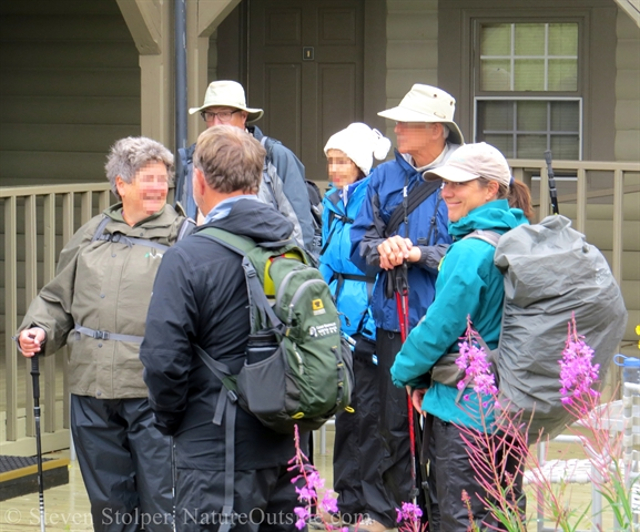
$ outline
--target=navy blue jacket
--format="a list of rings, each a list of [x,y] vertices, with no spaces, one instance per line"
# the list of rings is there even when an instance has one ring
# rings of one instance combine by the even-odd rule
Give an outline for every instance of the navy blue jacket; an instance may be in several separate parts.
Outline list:
[[[424,315],[434,298],[438,264],[452,240],[447,231],[448,218],[446,206],[438,191],[426,198],[408,217],[408,226],[403,221],[394,233],[386,235],[386,226],[396,207],[402,204],[403,190],[406,184],[409,196],[414,187],[420,184],[425,169],[417,170],[396,150],[395,160],[380,165],[371,173],[366,198],[351,229],[351,258],[354,264],[369,275],[379,273],[373,296],[372,307],[376,328],[399,332],[398,312],[395,297],[388,298],[386,292],[389,274],[380,269],[377,245],[395,234],[410,238],[413,244],[421,247],[422,257],[418,263],[409,263],[408,274],[409,296],[409,324],[412,329]],[[447,144],[444,161],[459,146]]]

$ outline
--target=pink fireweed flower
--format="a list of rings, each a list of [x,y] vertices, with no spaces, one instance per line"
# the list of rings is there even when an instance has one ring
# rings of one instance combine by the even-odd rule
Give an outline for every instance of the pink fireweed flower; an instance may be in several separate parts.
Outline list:
[[[407,502],[402,502],[402,509],[396,508],[397,516],[397,522],[399,523],[405,521],[412,523],[419,522],[419,521],[423,514],[419,506],[415,504]]]
[[[303,507],[294,507],[294,512],[298,519],[295,524],[296,528],[300,530],[304,529],[310,516],[309,508]]]
[[[326,512],[332,514],[337,514],[339,510],[338,511],[337,498],[332,496],[327,490],[324,494],[321,504],[322,509]]]
[[[460,350],[459,355],[456,360],[456,364],[460,369],[465,371],[465,377],[457,385],[458,390],[462,392],[470,383],[475,393],[480,395],[491,396],[495,398],[498,394],[498,389],[495,384],[495,377],[492,372],[485,350],[473,342],[480,336],[472,327],[469,318],[464,340],[459,343]]]
[[[584,337],[578,336],[574,316],[568,326],[568,335],[560,366],[561,400],[563,404],[568,405],[579,399],[590,396],[596,398],[601,394],[591,387],[598,381],[599,364],[592,364],[594,350],[584,342]]]

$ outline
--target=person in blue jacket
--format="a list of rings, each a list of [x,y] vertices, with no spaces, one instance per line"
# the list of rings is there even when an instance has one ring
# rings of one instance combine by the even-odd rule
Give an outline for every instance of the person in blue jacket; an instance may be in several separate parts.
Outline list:
[[[402,334],[396,297],[396,279],[403,280],[405,270],[408,289],[408,313],[409,329],[415,326],[433,300],[438,264],[451,240],[447,230],[447,209],[439,193],[439,183],[426,183],[421,176],[425,171],[442,165],[463,142],[463,135],[453,120],[456,100],[444,91],[427,85],[415,84],[397,107],[378,113],[384,117],[396,121],[397,148],[394,160],[380,165],[372,172],[367,189],[366,197],[351,229],[351,257],[355,265],[368,275],[378,274],[371,305],[376,328],[376,353],[379,365],[377,386],[381,407],[377,428],[379,443],[376,464],[384,485],[371,490],[369,497],[377,502],[366,510],[376,523],[365,528],[371,532],[381,532],[396,526],[396,508],[413,499],[412,455],[410,446],[409,417],[414,413],[408,406],[406,393],[392,386],[389,371],[402,344]]]
[[[330,287],[341,316],[342,331],[351,338],[354,351],[355,392],[352,398],[352,410],[340,412],[336,416],[333,464],[334,473],[333,488],[338,494],[339,516],[330,516],[334,525],[338,519],[345,525],[355,524],[368,507],[367,500],[368,486],[382,483],[377,471],[377,440],[375,434],[379,408],[377,390],[375,385],[377,369],[374,356],[375,328],[369,306],[376,276],[367,276],[349,260],[351,242],[350,227],[365,197],[373,158],[380,160],[385,158],[392,143],[378,131],[362,123],[353,123],[346,128],[332,135],[324,147],[332,187],[323,198],[323,242],[319,268]]]
[[[434,381],[425,391],[425,377],[444,354],[460,351],[458,344],[467,327],[467,316],[490,349],[496,349],[500,334],[504,291],[502,274],[493,262],[495,248],[491,243],[477,238],[463,238],[476,230],[488,230],[502,234],[526,222],[533,215],[528,187],[512,178],[507,161],[497,149],[485,143],[463,145],[449,159],[445,165],[426,173],[426,178],[443,179],[442,196],[448,207],[449,231],[454,240],[442,261],[436,284],[436,298],[428,309],[425,317],[409,334],[391,369],[391,375],[395,386],[412,388],[413,404],[419,412],[428,414],[425,432],[431,438],[424,448],[435,468],[435,485],[430,484],[430,490],[435,492],[437,507],[433,508],[429,531],[466,532],[470,524],[467,508],[461,498],[463,488],[471,497],[471,506],[474,520],[480,529],[497,529],[498,524],[478,497],[486,496],[469,461],[467,447],[461,436],[465,427],[480,431],[490,428],[494,421],[492,396],[478,397],[471,387],[464,390],[458,403],[459,390],[455,387]],[[506,472],[515,476],[520,458],[512,451],[506,458]],[[522,477],[516,474],[514,498],[521,497]],[[496,464],[502,458],[496,455]]]

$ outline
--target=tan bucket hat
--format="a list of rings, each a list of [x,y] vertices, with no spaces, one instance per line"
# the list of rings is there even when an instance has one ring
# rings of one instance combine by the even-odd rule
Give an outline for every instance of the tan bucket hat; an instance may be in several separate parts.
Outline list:
[[[448,140],[456,144],[464,144],[464,138],[458,126],[454,121],[455,107],[456,100],[448,93],[436,87],[422,84],[414,84],[411,89],[402,100],[398,106],[378,113],[379,116],[399,122],[445,123],[450,129]]]
[[[215,81],[210,83],[205,94],[203,106],[188,109],[190,114],[194,114],[213,106],[227,106],[245,111],[249,114],[246,121],[247,125],[257,121],[264,115],[264,110],[257,108],[251,108],[247,107],[244,89],[241,84],[234,81],[222,80],[224,81]]]

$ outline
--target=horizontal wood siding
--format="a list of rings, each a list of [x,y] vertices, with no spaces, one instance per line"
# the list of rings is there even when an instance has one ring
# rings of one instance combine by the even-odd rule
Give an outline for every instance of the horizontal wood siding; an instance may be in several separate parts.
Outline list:
[[[438,0],[387,0],[387,57],[386,61],[387,73],[386,82],[387,108],[397,105],[414,83],[438,84],[438,56],[437,52],[438,40]],[[395,141],[394,122],[386,120],[386,135]]]
[[[616,68],[617,66],[615,89],[616,97],[615,120],[616,133],[615,142],[615,159],[621,161],[638,161],[640,157],[640,29],[632,19],[624,12],[619,10],[617,20],[617,32],[618,44],[616,52]]]
[[[0,168],[0,182],[2,186],[103,181],[105,156],[114,141],[124,136],[140,134],[140,73],[137,50],[115,0],[67,1],[52,1],[32,0],[28,2],[0,2]]]

